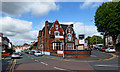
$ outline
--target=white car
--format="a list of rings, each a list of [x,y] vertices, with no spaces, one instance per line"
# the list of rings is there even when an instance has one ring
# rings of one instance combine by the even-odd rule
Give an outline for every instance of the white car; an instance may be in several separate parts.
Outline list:
[[[39,51],[35,51],[34,55],[37,56],[41,56],[43,54]]]
[[[20,58],[20,54],[16,52],[14,52],[11,56],[11,58]]]
[[[110,48],[110,47],[106,49],[105,52],[114,52],[117,51],[113,48]]]

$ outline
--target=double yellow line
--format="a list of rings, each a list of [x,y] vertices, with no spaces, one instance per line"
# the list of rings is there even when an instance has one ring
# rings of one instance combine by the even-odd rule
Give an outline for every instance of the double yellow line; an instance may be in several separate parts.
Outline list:
[[[9,72],[13,72],[14,70],[15,65],[16,63],[16,59],[14,59],[10,68]]]

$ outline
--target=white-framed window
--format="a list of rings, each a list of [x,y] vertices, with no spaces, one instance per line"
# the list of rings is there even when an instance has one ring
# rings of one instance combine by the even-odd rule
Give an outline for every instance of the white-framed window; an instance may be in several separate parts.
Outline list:
[[[64,32],[63,30],[63,34],[64,36]]]
[[[68,31],[70,32],[70,27]]]
[[[61,50],[62,46],[62,44],[60,43],[53,43],[53,50]]]
[[[67,34],[68,40],[69,41],[71,41],[71,34],[69,33]]]
[[[2,41],[2,37],[0,37],[0,44]]]
[[[55,36],[59,36],[60,32],[58,31],[56,31],[54,32]]]
[[[58,25],[55,25],[56,30],[58,30]]]
[[[67,48],[68,50],[72,50],[73,48],[73,44],[71,43],[67,43]]]

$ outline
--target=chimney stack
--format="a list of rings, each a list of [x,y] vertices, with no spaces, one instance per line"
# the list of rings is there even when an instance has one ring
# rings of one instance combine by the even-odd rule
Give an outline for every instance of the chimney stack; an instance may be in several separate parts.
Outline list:
[[[3,37],[3,33],[0,33],[0,36]]]

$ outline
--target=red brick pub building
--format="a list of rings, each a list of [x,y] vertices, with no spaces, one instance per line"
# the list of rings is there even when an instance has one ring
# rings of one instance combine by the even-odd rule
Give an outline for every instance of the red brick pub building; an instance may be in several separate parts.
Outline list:
[[[73,28],[73,24],[66,25],[64,24],[58,24],[60,23],[56,20],[55,22],[51,23],[47,21],[45,23],[45,27],[43,27],[43,29],[39,31],[38,38],[37,50],[43,51],[42,52],[43,54],[48,55],[55,55],[62,56],[64,52],[64,56],[75,57],[73,58],[80,57],[86,57],[90,56],[90,51],[86,50],[77,50],[76,47],[75,42],[76,36],[75,32]]]

